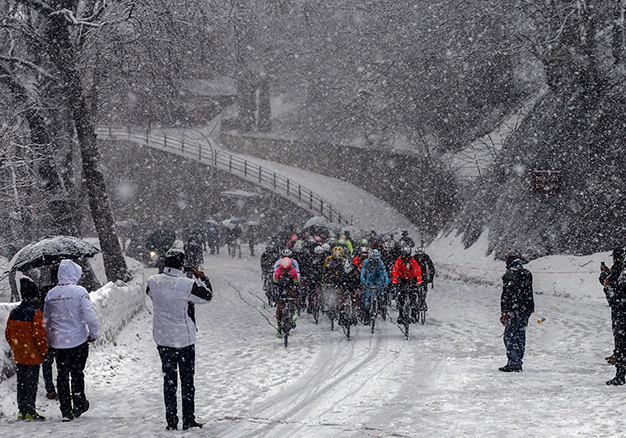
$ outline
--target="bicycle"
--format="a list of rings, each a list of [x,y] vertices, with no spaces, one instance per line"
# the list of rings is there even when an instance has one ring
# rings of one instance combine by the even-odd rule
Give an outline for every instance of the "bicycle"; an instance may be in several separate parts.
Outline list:
[[[426,313],[428,309],[426,302],[426,295],[427,285],[421,284],[423,285],[418,286],[417,297],[417,302],[416,306],[417,310],[417,321],[424,325],[425,323],[425,319]]]
[[[407,341],[409,338],[409,324],[418,322],[413,317],[413,313],[416,308],[415,298],[415,286],[405,285],[402,289],[398,291],[397,300],[402,302],[398,302],[398,307],[400,311],[400,315],[403,315],[401,323],[404,328],[403,332]]]
[[[372,294],[370,306],[370,317],[371,333],[375,332],[374,331],[377,316],[380,314],[381,318],[386,321],[387,314],[386,295],[383,289],[375,286],[371,286],[366,289],[372,291]]]
[[[297,304],[297,298],[286,297],[279,300],[284,302],[285,306],[282,311],[281,319],[280,324],[280,331],[286,348],[288,345],[288,340],[291,330],[296,327],[294,320]]]
[[[331,331],[335,330],[334,329],[334,323],[337,318],[338,314],[337,307],[337,298],[336,291],[335,287],[331,284],[323,284],[321,287],[322,291],[323,309],[324,313],[326,313],[331,323]]]
[[[322,299],[320,296],[320,285],[315,285],[309,291],[309,301],[308,305],[312,315],[316,324],[318,324],[320,315],[322,308]]]
[[[267,298],[268,302],[269,307],[274,307],[275,305],[272,294],[273,281],[273,277],[272,273],[268,273],[263,275],[263,289]]]
[[[341,307],[339,311],[338,323],[343,329],[344,333],[347,337],[348,341],[351,339],[350,335],[350,331],[351,327],[354,323],[354,317],[352,303],[352,299],[349,293],[347,293],[347,298],[346,296]]]

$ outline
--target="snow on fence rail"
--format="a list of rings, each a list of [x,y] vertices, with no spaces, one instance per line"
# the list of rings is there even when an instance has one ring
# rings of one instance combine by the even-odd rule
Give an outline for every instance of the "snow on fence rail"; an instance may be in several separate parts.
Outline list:
[[[284,176],[273,171],[227,152],[213,148],[210,143],[204,144],[200,142],[187,140],[183,137],[169,136],[165,133],[159,134],[149,130],[141,131],[134,131],[129,128],[100,127],[96,130],[100,139],[126,140],[141,144],[201,162],[220,170],[224,171],[268,189],[312,213],[324,217],[330,222],[350,225],[350,221],[342,216],[331,204],[310,190]]]

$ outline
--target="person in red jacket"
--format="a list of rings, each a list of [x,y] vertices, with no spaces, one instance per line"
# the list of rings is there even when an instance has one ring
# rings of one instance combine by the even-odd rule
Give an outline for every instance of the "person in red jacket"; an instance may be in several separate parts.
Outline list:
[[[398,324],[404,324],[406,318],[411,318],[413,324],[417,319],[417,308],[416,304],[417,290],[417,286],[422,284],[421,270],[418,263],[411,255],[411,247],[407,245],[402,247],[402,255],[396,261],[392,269],[392,283],[397,290],[397,298],[399,311]],[[407,299],[411,301],[412,315],[404,315],[404,311],[403,306]]]
[[[276,316],[278,331],[276,336],[280,338],[282,336],[280,328],[282,316],[282,313],[286,305],[284,298],[288,297],[294,299],[298,298],[297,286],[299,282],[298,274],[294,267],[293,267],[291,258],[287,257],[283,257],[280,261],[279,266],[274,275],[274,286],[273,291],[277,309],[276,310]],[[292,328],[295,328],[295,321],[293,321]]]
[[[12,350],[17,369],[17,390],[18,420],[46,420],[36,412],[35,406],[40,366],[43,362],[48,350],[42,312],[38,304],[39,292],[35,282],[28,277],[21,277],[20,282],[20,292],[23,299],[19,306],[10,312],[5,331],[5,337]]]

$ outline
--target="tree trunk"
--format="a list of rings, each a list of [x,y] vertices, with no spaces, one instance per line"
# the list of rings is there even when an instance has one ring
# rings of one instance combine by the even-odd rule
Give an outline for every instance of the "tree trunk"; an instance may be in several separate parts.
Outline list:
[[[267,76],[260,81],[259,93],[258,114],[258,128],[260,132],[270,132],[272,127],[271,120],[271,116],[270,93],[269,81]]]
[[[61,76],[65,102],[70,110],[76,131],[81,153],[83,173],[83,182],[87,190],[92,218],[99,237],[106,275],[108,280],[113,281],[119,280],[126,281],[130,278],[114,226],[114,221],[109,205],[104,177],[98,168],[99,156],[95,131],[95,125],[85,98],[82,83],[77,70],[77,61],[71,41],[66,19],[60,14],[49,17],[48,27],[46,31],[50,55]],[[65,1],[63,6],[72,11],[72,1]]]

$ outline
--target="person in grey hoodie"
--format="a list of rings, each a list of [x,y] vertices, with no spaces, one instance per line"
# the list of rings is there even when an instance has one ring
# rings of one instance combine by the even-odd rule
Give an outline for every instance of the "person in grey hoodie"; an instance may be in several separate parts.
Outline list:
[[[98,325],[96,315],[87,290],[83,287],[77,285],[82,273],[81,267],[72,261],[66,259],[61,261],[58,270],[58,284],[49,291],[46,297],[43,315],[47,334],[48,346],[53,349],[57,359],[57,389],[63,421],[70,421],[78,417],[89,409],[89,403],[85,395],[84,386],[84,371],[89,351],[88,343],[96,340],[98,336]]]

